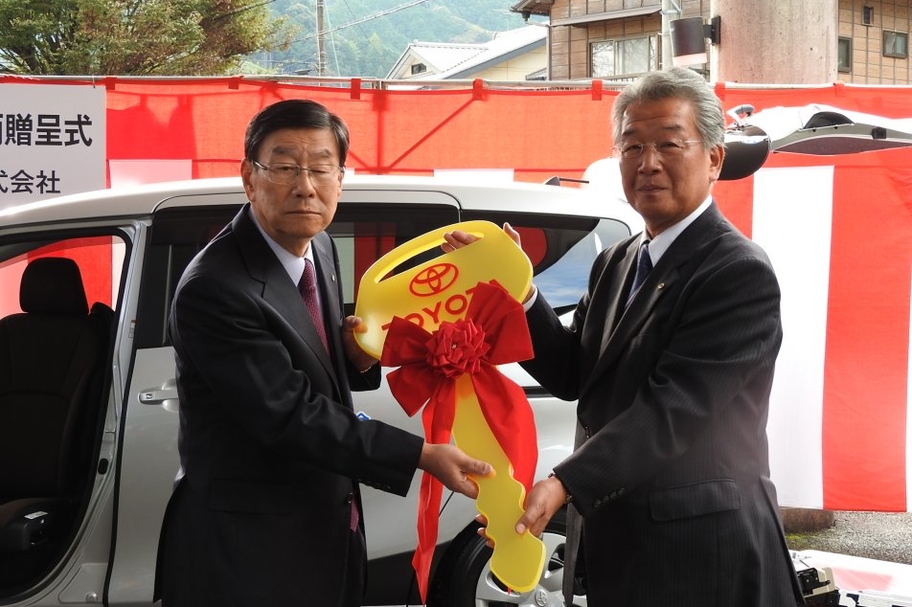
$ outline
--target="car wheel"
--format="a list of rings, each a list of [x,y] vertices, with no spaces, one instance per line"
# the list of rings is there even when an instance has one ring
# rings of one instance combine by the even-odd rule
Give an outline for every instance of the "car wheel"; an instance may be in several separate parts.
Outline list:
[[[546,549],[545,568],[535,588],[528,592],[520,593],[508,589],[491,573],[490,562],[492,551],[476,533],[477,525],[468,528],[455,538],[437,570],[427,603],[428,607],[564,607],[561,587],[563,572],[566,529],[565,513],[562,509],[550,522],[541,537]],[[587,603],[585,596],[575,596],[573,603],[575,607],[586,607]]]

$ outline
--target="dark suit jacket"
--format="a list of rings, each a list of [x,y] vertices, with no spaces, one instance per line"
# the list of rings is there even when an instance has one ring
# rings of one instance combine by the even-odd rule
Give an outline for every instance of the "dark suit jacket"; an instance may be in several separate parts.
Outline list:
[[[180,400],[180,449],[182,473],[168,507],[160,544],[159,584],[164,605],[175,607],[337,605],[349,555],[351,501],[356,498],[358,481],[404,496],[415,472],[423,439],[377,421],[360,421],[353,413],[350,389],[375,389],[381,380],[378,366],[362,376],[340,353],[329,359],[295,286],[251,219],[249,205],[189,264],[176,290],[169,327],[176,354],[178,392]],[[342,296],[338,259],[332,239],[323,233],[311,241],[332,351],[341,353]]]
[[[523,365],[545,388],[563,399],[578,399],[579,436],[576,452],[554,469],[574,499],[569,526],[582,517],[584,553],[590,606],[786,607],[802,602],[782,529],[775,489],[769,478],[766,426],[773,371],[782,336],[778,283],[766,254],[729,224],[713,204],[678,236],[656,265],[627,311],[623,309],[636,261],[638,237],[631,237],[603,252],[593,266],[588,287],[568,331],[540,296],[528,313],[536,358]]]

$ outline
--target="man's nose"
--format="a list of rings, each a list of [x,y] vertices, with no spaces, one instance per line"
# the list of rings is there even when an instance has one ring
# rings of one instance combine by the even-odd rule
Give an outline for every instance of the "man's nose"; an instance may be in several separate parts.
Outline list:
[[[309,171],[302,169],[295,180],[295,189],[307,192],[312,192],[316,190],[312,177]]]
[[[639,157],[639,167],[641,171],[649,171],[656,170],[662,166],[662,157],[654,144],[644,145],[643,151]]]

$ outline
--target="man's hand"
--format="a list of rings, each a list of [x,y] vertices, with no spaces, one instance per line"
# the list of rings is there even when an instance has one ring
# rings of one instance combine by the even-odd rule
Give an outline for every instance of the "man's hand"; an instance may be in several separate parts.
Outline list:
[[[478,492],[478,486],[469,479],[467,475],[482,476],[489,476],[493,471],[492,466],[485,462],[472,458],[453,445],[449,444],[442,444],[424,443],[419,460],[418,467],[437,478],[449,489],[463,494],[473,499],[477,498]]]
[[[516,533],[521,534],[528,530],[534,537],[541,537],[548,523],[557,511],[567,502],[568,494],[560,480],[555,477],[550,477],[536,483],[525,499],[525,511],[515,526]],[[485,538],[488,546],[493,548],[493,542],[486,535],[487,519],[480,514],[475,517],[477,522],[483,526],[477,530],[478,535]]]
[[[361,318],[357,316],[349,316],[344,319],[342,327],[342,340],[345,353],[350,362],[360,371],[366,371],[379,361],[362,350],[354,337],[354,333],[366,331]]]
[[[524,513],[518,522],[515,529],[519,535],[527,529],[536,537],[540,537],[548,523],[557,511],[567,502],[568,494],[566,489],[557,477],[551,476],[536,483],[526,497]]]
[[[480,239],[480,237],[461,230],[456,230],[442,234],[445,241],[440,247],[445,253],[451,252],[468,245]],[[504,223],[502,227],[504,231],[516,244],[522,250],[520,234],[508,223]],[[521,302],[524,304],[530,299],[536,291],[533,284],[524,297]]]
[[[461,230],[455,230],[451,232],[444,233],[443,237],[446,242],[440,247],[446,252],[450,252],[457,249],[472,243],[479,239],[479,237]],[[512,240],[521,248],[521,241],[519,233],[508,223],[503,223],[503,229]]]

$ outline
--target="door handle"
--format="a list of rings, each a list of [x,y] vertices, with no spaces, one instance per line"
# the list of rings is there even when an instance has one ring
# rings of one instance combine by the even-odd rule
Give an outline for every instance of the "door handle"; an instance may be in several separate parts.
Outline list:
[[[140,391],[139,396],[139,403],[146,405],[161,405],[165,410],[177,412],[179,405],[178,395],[176,385],[176,380],[172,378],[168,380],[159,388],[151,388]]]

